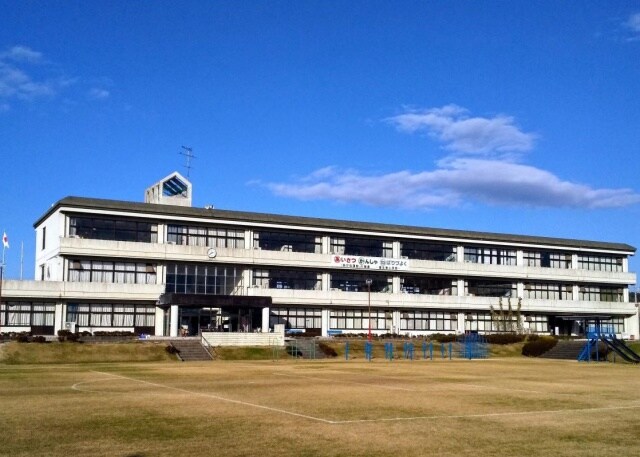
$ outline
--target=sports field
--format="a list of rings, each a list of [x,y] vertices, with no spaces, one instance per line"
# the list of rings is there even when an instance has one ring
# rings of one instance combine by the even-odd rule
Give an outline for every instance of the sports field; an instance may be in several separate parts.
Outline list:
[[[0,366],[0,428],[2,435],[0,455],[23,456],[171,456],[204,455],[247,456],[517,456],[640,455],[640,370],[638,366],[521,359],[492,359],[488,360],[384,361],[284,361],[185,363],[146,363]]]

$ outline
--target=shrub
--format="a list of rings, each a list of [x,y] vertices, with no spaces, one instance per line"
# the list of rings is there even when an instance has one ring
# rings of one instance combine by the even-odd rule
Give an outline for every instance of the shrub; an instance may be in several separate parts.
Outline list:
[[[486,335],[487,342],[491,344],[504,345],[523,342],[525,338],[524,335],[513,333],[498,333],[494,334]]]
[[[522,351],[522,355],[530,357],[538,357],[545,353],[551,349],[556,345],[558,340],[552,337],[539,337],[533,341],[529,341],[524,344]]]
[[[179,350],[175,347],[172,345],[168,345],[165,347],[165,351],[170,354],[178,354],[179,352]]]
[[[32,342],[37,343],[46,343],[47,341],[47,339],[43,336],[35,336],[34,338],[33,336]]]
[[[331,347],[325,343],[324,342],[320,342],[318,346],[319,346],[319,348],[325,356],[330,357],[337,357],[337,353],[334,348]]]
[[[457,340],[457,335],[455,334],[431,334],[433,335],[429,335],[428,339],[433,340],[437,342],[442,343],[456,342]]]
[[[29,342],[29,338],[28,334],[23,333],[18,335],[17,334],[16,341],[19,343],[27,343]]]

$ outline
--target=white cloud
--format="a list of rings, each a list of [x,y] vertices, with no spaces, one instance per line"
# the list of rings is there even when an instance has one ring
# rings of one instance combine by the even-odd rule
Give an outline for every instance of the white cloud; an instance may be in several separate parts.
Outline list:
[[[513,154],[531,150],[536,135],[519,131],[511,117],[499,116],[492,118],[469,117],[467,110],[455,105],[448,105],[443,107],[409,112],[386,120],[403,132],[427,131],[431,137],[445,144],[447,149],[455,153],[438,160],[433,169],[419,172],[402,171],[372,176],[366,176],[356,170],[344,170],[334,167],[325,167],[291,183],[271,183],[266,185],[274,194],[304,200],[330,200],[348,203],[360,203],[381,207],[396,207],[412,209],[427,209],[441,207],[455,207],[470,203],[477,203],[504,206],[590,208],[602,208],[621,207],[640,203],[640,194],[629,188],[614,189],[594,188],[587,185],[564,180],[549,171],[519,163]]]
[[[15,46],[5,51],[0,53],[0,101],[5,106],[9,106],[9,102],[16,100],[32,101],[45,98],[53,98],[66,88],[78,82],[77,78],[70,78],[58,70],[51,64],[43,61],[42,54],[25,46]]]
[[[481,117],[470,117],[467,109],[452,104],[441,107],[418,111],[411,111],[386,119],[399,130],[410,133],[425,131],[431,136],[444,144],[446,149],[454,152],[476,154],[526,152],[532,149],[537,135],[523,132],[515,125],[512,117],[499,115],[491,118]]]
[[[489,159],[457,158],[440,162],[434,170],[414,173],[405,171],[373,176],[365,176],[353,171],[342,171],[333,167],[330,177],[323,172],[321,177],[314,173],[292,184],[274,183],[267,186],[277,195],[304,200],[331,200],[348,203],[361,203],[382,207],[398,207],[408,209],[430,209],[440,207],[456,207],[468,203],[480,203],[503,206],[593,208],[619,207],[640,203],[640,195],[630,189],[595,189],[585,185],[563,180],[551,173],[531,166]]]
[[[640,41],[640,13],[635,13],[630,15],[628,19],[623,23],[624,28],[629,32],[630,32],[631,36],[627,38],[627,41]]]
[[[0,54],[0,59],[8,59],[16,61],[22,61],[26,62],[35,63],[41,61],[42,57],[41,53],[33,50],[26,46],[15,46],[4,52]]]
[[[110,94],[111,93],[107,90],[98,88],[93,88],[88,92],[88,97],[93,100],[103,100],[109,98]]]

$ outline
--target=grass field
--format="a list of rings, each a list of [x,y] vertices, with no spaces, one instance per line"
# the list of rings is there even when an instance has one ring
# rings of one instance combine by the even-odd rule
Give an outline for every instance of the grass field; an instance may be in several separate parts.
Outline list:
[[[537,360],[516,358],[484,360],[387,361],[220,361],[205,363],[134,363],[43,365],[0,365],[0,428],[3,432],[0,455],[23,456],[152,456],[217,455],[234,456],[494,456],[498,455],[559,456],[640,455],[640,372],[638,366]]]

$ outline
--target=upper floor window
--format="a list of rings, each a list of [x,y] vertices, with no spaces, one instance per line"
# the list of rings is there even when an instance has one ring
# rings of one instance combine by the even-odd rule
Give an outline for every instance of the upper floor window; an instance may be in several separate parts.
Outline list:
[[[322,237],[311,233],[282,232],[278,231],[254,231],[254,248],[266,250],[292,252],[322,253]]]
[[[582,269],[598,271],[604,271],[619,272],[623,271],[623,257],[611,256],[594,255],[578,254],[578,268]]]
[[[453,280],[449,278],[440,278],[424,276],[406,276],[401,278],[401,289],[403,293],[416,294],[439,295],[457,295],[457,280]]]
[[[412,259],[427,260],[444,261],[456,261],[456,246],[450,244],[428,243],[424,242],[402,241],[400,249],[400,256]]]
[[[579,300],[591,301],[614,302],[623,302],[623,288],[619,287],[593,286],[581,286],[579,289]]]
[[[381,239],[360,237],[331,237],[331,254],[364,256],[379,257],[392,257],[393,253],[392,248],[392,241],[385,241]]]
[[[138,284],[156,284],[156,265],[149,263],[125,262],[118,262],[98,260],[84,260],[69,260],[68,275],[69,282],[92,282],[115,283]]]
[[[166,292],[170,293],[193,294],[228,295],[235,293],[243,286],[242,272],[242,268],[230,265],[185,263],[171,264],[167,264],[166,283]]]
[[[370,292],[390,292],[391,290],[392,278],[381,276],[367,276],[363,274],[335,272],[331,274],[331,288],[333,289],[351,292],[366,292],[370,289],[366,281],[371,278]]]
[[[524,283],[524,298],[539,299],[566,300],[572,300],[573,296],[573,288],[571,285],[555,283]]]
[[[321,274],[313,271],[301,270],[295,270],[273,269],[269,270],[263,269],[256,269],[254,272],[254,286],[263,288],[278,289],[316,290],[321,290]]]
[[[70,220],[69,235],[73,237],[92,239],[157,243],[157,224],[148,222],[125,219],[115,219],[71,216]]]
[[[471,279],[466,282],[466,295],[473,296],[498,297],[516,297],[516,284],[512,282],[501,281],[479,280]]]
[[[524,251],[523,256],[525,266],[534,267],[556,268],[567,269],[571,268],[572,262],[572,255],[568,253],[561,253],[546,251]]]
[[[41,248],[43,251],[46,247],[46,225],[42,230],[42,243]]]
[[[516,250],[499,247],[496,247],[465,246],[464,251],[464,258],[465,262],[499,265],[516,265]]]
[[[245,247],[244,234],[244,230],[239,230],[221,227],[210,227],[177,225],[168,225],[167,230],[167,242],[180,245],[226,248],[237,248],[242,249]]]

